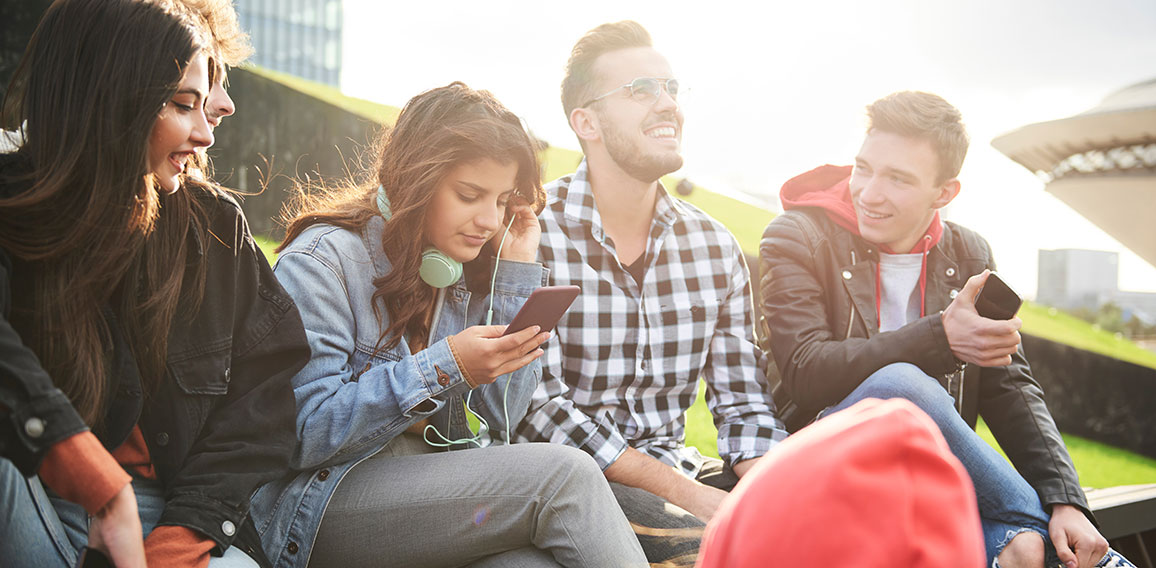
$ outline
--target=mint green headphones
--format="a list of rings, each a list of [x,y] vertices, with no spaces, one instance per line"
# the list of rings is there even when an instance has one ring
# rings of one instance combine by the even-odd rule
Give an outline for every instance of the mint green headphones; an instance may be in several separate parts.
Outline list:
[[[455,283],[461,278],[463,269],[462,264],[443,252],[433,247],[427,247],[423,252],[419,274],[423,281],[434,288],[444,288]],[[392,215],[390,203],[383,186],[379,186],[377,196],[377,205],[384,218],[388,221]]]

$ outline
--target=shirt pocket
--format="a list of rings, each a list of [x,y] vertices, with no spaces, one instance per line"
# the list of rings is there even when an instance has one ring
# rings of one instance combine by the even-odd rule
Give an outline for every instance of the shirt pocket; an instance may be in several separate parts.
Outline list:
[[[722,300],[716,297],[695,297],[686,302],[664,306],[662,314],[663,325],[661,330],[663,341],[659,343],[652,340],[651,345],[658,351],[656,355],[666,359],[681,356],[691,356],[691,367],[696,370],[702,365],[702,361],[709,350],[709,343],[717,326]]]
[[[188,354],[170,358],[168,368],[179,390],[184,396],[185,402],[184,407],[190,420],[191,432],[199,432],[201,427],[205,422],[213,405],[229,392],[229,384],[231,380],[231,347],[226,344],[208,351],[194,351]]]
[[[168,367],[177,384],[184,393],[192,395],[227,395],[229,383],[231,379],[231,350],[228,345],[208,352],[175,357],[168,362]]]

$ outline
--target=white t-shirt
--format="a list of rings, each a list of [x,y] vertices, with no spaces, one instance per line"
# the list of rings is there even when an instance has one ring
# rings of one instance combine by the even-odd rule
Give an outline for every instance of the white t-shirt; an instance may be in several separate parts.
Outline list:
[[[901,254],[880,253],[879,265],[881,294],[879,331],[891,331],[919,318],[921,313],[921,295],[917,289],[923,264],[923,253]]]

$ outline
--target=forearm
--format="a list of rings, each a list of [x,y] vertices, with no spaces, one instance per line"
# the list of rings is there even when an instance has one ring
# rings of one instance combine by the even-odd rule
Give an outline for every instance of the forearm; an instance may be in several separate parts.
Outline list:
[[[617,460],[603,471],[609,481],[645,490],[677,505],[689,501],[689,495],[700,483],[687,477],[674,468],[629,446]]]
[[[940,376],[955,370],[956,362],[947,343],[938,314],[934,314],[909,323],[897,330],[879,333],[869,338],[853,338],[835,340],[830,330],[796,332],[787,337],[772,339],[772,348],[783,379],[784,385],[797,403],[804,407],[818,410],[840,402],[874,372],[891,363],[906,362],[914,364],[930,376]]]

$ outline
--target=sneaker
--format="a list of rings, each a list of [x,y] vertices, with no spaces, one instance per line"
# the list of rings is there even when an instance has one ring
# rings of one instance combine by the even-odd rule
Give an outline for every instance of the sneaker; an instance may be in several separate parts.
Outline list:
[[[1108,552],[1104,556],[1095,566],[1098,568],[1136,568],[1135,565],[1119,553],[1113,549],[1109,548]]]

